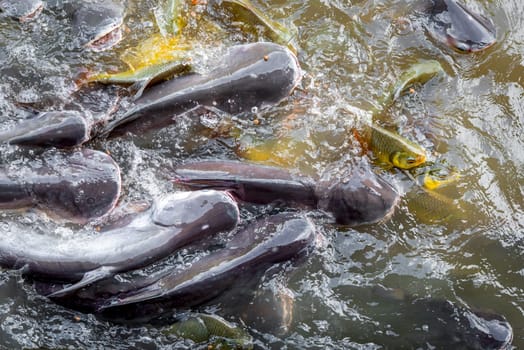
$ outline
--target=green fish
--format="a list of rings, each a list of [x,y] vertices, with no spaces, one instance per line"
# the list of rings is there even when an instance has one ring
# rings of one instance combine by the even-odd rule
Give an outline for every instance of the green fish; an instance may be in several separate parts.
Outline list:
[[[164,334],[172,334],[184,338],[193,340],[196,343],[210,342],[211,348],[228,349],[253,349],[253,338],[243,329],[235,325],[216,315],[196,313],[191,313],[172,325],[164,331]]]
[[[164,0],[160,5],[153,10],[155,19],[158,27],[162,35],[165,37],[172,35],[175,36],[179,34],[185,25],[184,19],[182,15],[183,0]]]
[[[96,82],[106,84],[130,85],[130,91],[136,91],[134,98],[136,99],[140,97],[146,87],[153,85],[162,81],[167,80],[180,75],[189,73],[191,70],[191,66],[187,63],[178,60],[166,62],[146,66],[136,69],[131,69],[123,72],[113,73],[101,73],[90,76],[87,78],[87,82]]]
[[[423,84],[430,80],[435,76],[439,74],[444,72],[443,68],[439,62],[435,60],[425,60],[417,63],[412,66],[406,71],[401,75],[397,82],[393,87],[390,94],[386,100],[388,103],[392,103],[398,99],[403,91],[409,86],[417,82]]]
[[[425,163],[426,159],[426,150],[419,145],[393,132],[374,124],[365,127],[364,132],[360,133],[358,131],[354,131],[356,137],[364,147],[372,151],[375,157],[382,163],[402,169],[410,169]]]
[[[293,38],[297,36],[297,31],[295,27],[288,28],[280,23],[269,18],[267,14],[264,13],[253,5],[249,0],[223,0],[222,3],[228,5],[233,15],[238,17],[243,22],[255,25],[261,25],[266,28],[266,35],[274,42],[288,47],[294,54],[297,54],[297,50],[292,42]]]

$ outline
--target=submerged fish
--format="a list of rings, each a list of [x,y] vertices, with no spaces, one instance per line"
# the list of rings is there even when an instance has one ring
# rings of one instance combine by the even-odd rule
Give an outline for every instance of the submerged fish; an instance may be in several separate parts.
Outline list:
[[[0,132],[0,143],[3,142],[14,145],[48,147],[66,148],[80,145],[90,139],[91,123],[81,113],[74,111],[66,111],[54,111],[42,113],[33,118],[27,119],[19,123],[13,128],[6,131]]]
[[[109,0],[95,0],[91,1],[82,1],[65,4],[65,11],[71,13],[72,19],[73,31],[82,45],[95,51],[103,51],[117,44],[122,38],[122,33],[121,29],[123,22],[125,8],[121,1]]]
[[[165,37],[172,35],[178,35],[185,24],[181,13],[182,11],[182,7],[184,2],[181,0],[164,0],[160,2],[159,6],[154,9],[154,14],[156,22],[161,34]]]
[[[431,79],[435,76],[444,72],[443,68],[439,62],[435,60],[424,60],[417,63],[413,65],[400,76],[397,82],[392,89],[392,91],[388,100],[390,103],[393,102],[399,98],[401,93],[410,85],[416,82],[425,83]]]
[[[207,74],[192,74],[179,77],[156,85],[145,91],[143,95],[135,101],[135,105],[122,116],[107,125],[105,129],[105,134],[110,137],[123,135],[127,132],[138,133],[163,127],[172,124],[178,115],[200,106],[205,106],[233,114],[248,112],[255,108],[263,108],[276,104],[288,96],[299,82],[301,74],[297,59],[293,53],[286,48],[275,44],[263,42],[236,46],[230,49],[229,53],[223,60],[223,64]]]
[[[382,323],[389,325],[388,330],[397,334],[396,340],[389,337],[392,348],[410,348],[429,347],[439,349],[477,349],[508,350],[512,348],[513,330],[508,321],[501,315],[480,310],[471,309],[466,306],[455,303],[443,298],[421,297],[412,296],[400,290],[390,289],[380,286],[373,288],[377,304],[374,309],[381,313]],[[396,318],[396,322],[390,322],[385,315]],[[395,323],[402,326],[399,328],[391,327],[390,325]],[[405,322],[398,322],[400,316]]]
[[[363,131],[354,131],[356,137],[363,145],[365,149],[370,149],[375,157],[382,163],[402,169],[410,169],[424,164],[426,160],[426,150],[419,145],[393,132],[374,124],[364,126]]]
[[[172,334],[186,339],[190,339],[196,343],[208,342],[208,347],[223,349],[253,349],[253,339],[249,333],[244,329],[216,315],[197,313],[190,313],[177,318],[177,322],[172,325],[163,331],[164,334]]]
[[[333,215],[337,223],[347,225],[356,225],[377,222],[391,215],[399,199],[399,194],[392,186],[379,176],[374,173],[367,162],[361,162],[352,166],[343,177],[335,180],[317,181],[308,177],[295,176],[284,168],[230,161],[202,161],[181,165],[175,169],[176,182],[194,189],[206,188],[225,189],[233,192],[235,196],[244,201],[262,204],[281,202],[294,206],[298,205],[313,208],[318,208],[324,210]]]
[[[44,4],[42,0],[0,0],[0,12],[4,12],[9,16],[23,22],[31,20],[37,17],[42,11],[44,7]]]
[[[223,6],[228,7],[235,17],[235,18],[247,24],[255,26],[262,26],[265,30],[269,39],[276,43],[287,47],[295,54],[297,54],[297,50],[292,41],[297,34],[297,29],[294,27],[287,27],[280,23],[272,19],[265,13],[260,10],[248,0],[222,0],[218,2]]]
[[[491,47],[496,41],[496,30],[491,20],[480,14],[473,11],[455,0],[428,0],[425,4],[424,12],[429,15],[425,26],[427,31],[434,39],[447,45],[461,52],[477,52]]]
[[[104,301],[98,310],[105,318],[121,320],[139,317],[150,319],[160,312],[165,312],[177,307],[190,307],[200,304],[217,296],[243,279],[251,280],[256,279],[272,265],[289,260],[302,253],[307,252],[307,248],[313,246],[315,235],[315,229],[311,221],[301,215],[284,213],[259,219],[236,234],[225,246],[195,262],[186,269],[163,272],[160,277],[151,278],[151,283],[141,288],[117,295]]]
[[[230,196],[223,192],[209,190],[197,192],[180,192],[172,194],[160,200],[149,210],[139,214],[129,223],[123,227],[119,227],[94,235],[77,236],[70,238],[42,235],[31,232],[20,232],[0,240],[0,266],[16,269],[22,268],[25,273],[40,279],[74,283],[47,296],[56,297],[68,294],[89,284],[121,272],[143,267],[169,255],[175,250],[187,244],[210,236],[219,232],[234,228],[238,220],[239,212],[236,204]]]
[[[270,267],[278,263],[290,260],[307,253],[315,240],[315,228],[310,220],[299,214],[283,213],[262,218],[241,229],[223,246],[189,265],[180,267],[168,268],[158,274],[128,281],[113,278],[90,286],[76,292],[54,297],[53,301],[71,308],[86,312],[96,313],[106,319],[123,322],[140,322],[147,321],[167,315],[172,315],[174,309],[186,309],[206,302],[231,289],[235,286],[244,287],[248,283],[258,283],[261,275]],[[41,283],[37,285],[38,293],[48,293],[54,290],[56,286]]]
[[[48,151],[38,158],[32,160],[28,164],[6,165],[0,167],[0,209],[13,209],[26,208],[35,206],[51,215],[55,215],[73,222],[83,223],[106,214],[114,207],[119,197],[121,184],[119,168],[112,158],[104,153],[87,149],[81,151],[71,152]]]

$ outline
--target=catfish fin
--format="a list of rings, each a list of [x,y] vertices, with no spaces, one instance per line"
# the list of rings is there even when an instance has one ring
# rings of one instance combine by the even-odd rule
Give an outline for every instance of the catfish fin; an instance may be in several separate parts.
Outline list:
[[[87,272],[86,272],[81,280],[69,286],[56,291],[46,296],[50,298],[59,297],[63,297],[84,287],[95,282],[102,280],[109,277],[113,275],[118,271],[112,266],[102,266],[98,268]]]
[[[155,283],[155,284],[144,287],[136,290],[126,296],[121,297],[117,296],[107,300],[97,308],[98,312],[115,307],[123,306],[124,305],[133,304],[157,298],[161,297],[165,293],[160,286]]]
[[[133,101],[141,97],[146,87],[149,86],[153,79],[152,78],[148,78],[146,79],[138,80],[129,87],[128,86],[128,91],[133,94],[133,98],[132,99]]]

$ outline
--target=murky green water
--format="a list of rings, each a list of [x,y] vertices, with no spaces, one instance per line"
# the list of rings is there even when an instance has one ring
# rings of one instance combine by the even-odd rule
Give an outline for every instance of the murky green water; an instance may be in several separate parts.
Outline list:
[[[463,1],[473,8],[482,9],[498,27],[498,44],[484,52],[468,55],[456,53],[428,38],[409,11],[415,0],[310,1],[253,1],[274,18],[296,25],[299,59],[305,74],[300,87],[285,103],[257,115],[261,123],[234,121],[241,128],[242,140],[291,140],[284,149],[294,167],[318,175],[329,166],[341,169],[359,152],[347,129],[369,119],[369,113],[406,68],[421,59],[437,59],[447,72],[403,97],[383,115],[383,119],[399,126],[404,135],[418,141],[435,154],[432,158],[458,168],[462,178],[442,191],[456,201],[445,207],[433,205],[403,172],[380,170],[405,193],[393,217],[384,223],[351,229],[336,228],[320,213],[310,213],[322,235],[316,252],[283,279],[295,296],[293,318],[286,334],[266,330],[261,326],[249,327],[259,348],[319,349],[366,348],[431,348],[427,343],[412,340],[433,329],[416,327],[402,305],[373,293],[376,284],[401,289],[412,296],[443,298],[474,309],[490,310],[506,317],[514,329],[514,347],[524,348],[524,80],[524,5],[520,0]],[[4,17],[0,17],[0,128],[6,128],[29,114],[23,106],[46,110],[73,108],[88,111],[100,119],[115,100],[115,89],[99,87],[79,100],[73,81],[80,69],[124,69],[120,54],[155,31],[151,0],[129,1],[125,22],[128,29],[123,40],[115,49],[101,53],[87,52],[78,47],[57,1],[52,1],[36,20],[21,24]],[[57,306],[37,294],[18,272],[4,271],[0,274],[0,348],[190,348],[190,343],[160,334],[161,326],[119,326]],[[173,189],[165,175],[170,166],[186,159],[212,158],[233,159],[237,157],[230,147],[232,139],[209,139],[210,129],[183,117],[179,123],[148,138],[92,143],[92,147],[109,150],[123,170],[123,203],[146,199]],[[211,12],[203,5],[190,6],[187,36],[196,42],[194,61],[197,66],[208,56],[218,57],[229,45],[264,39],[217,12]],[[2,228],[7,229],[14,220],[30,229],[74,231],[75,227],[62,227],[31,213],[23,214],[0,214]],[[249,306],[241,303],[234,309],[218,300],[206,309],[239,323]],[[11,159],[14,151],[2,147],[2,160]],[[30,162],[31,152],[22,156]]]

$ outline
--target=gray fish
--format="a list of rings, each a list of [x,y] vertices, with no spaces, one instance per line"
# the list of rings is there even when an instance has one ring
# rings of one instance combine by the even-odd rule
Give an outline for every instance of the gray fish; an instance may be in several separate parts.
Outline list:
[[[35,206],[44,211],[70,221],[79,223],[83,223],[106,214],[114,207],[119,197],[121,184],[120,171],[118,165],[105,153],[86,149],[81,151],[67,152],[54,150],[45,152],[42,156],[32,159],[28,164],[13,164],[0,166],[0,209],[17,209]]]
[[[437,40],[461,52],[474,52],[483,50],[493,45],[496,41],[496,30],[491,20],[478,13],[477,13],[458,2],[454,0],[430,0],[425,10],[429,17],[425,26],[430,35]]]
[[[37,17],[42,11],[44,7],[44,3],[40,0],[0,0],[0,11],[5,13],[9,16],[22,22],[28,21],[33,19]]]
[[[393,211],[399,199],[399,194],[394,188],[378,175],[374,173],[367,162],[360,162],[351,167],[343,178],[334,180],[316,181],[312,178],[296,176],[283,168],[232,161],[201,161],[178,166],[175,170],[175,182],[194,189],[210,188],[231,190],[235,196],[244,201],[261,204],[265,204],[278,201],[291,205],[298,205],[325,210],[333,215],[337,223],[345,225],[356,225],[377,222],[390,215]]]
[[[194,263],[187,269],[163,272],[161,277],[153,279],[150,284],[138,289],[109,298],[97,309],[104,317],[115,320],[121,320],[143,318],[150,318],[159,312],[168,311],[176,307],[191,307],[212,299],[243,279],[252,279],[264,272],[271,266],[277,263],[289,260],[305,252],[313,245],[315,236],[315,228],[309,219],[296,214],[279,214],[258,220],[239,232],[226,246],[206,256]]]
[[[225,192],[209,190],[196,192],[180,192],[172,194],[160,200],[149,210],[139,214],[128,224],[99,234],[68,238],[36,234],[32,232],[18,233],[3,238],[0,242],[0,265],[7,268],[20,269],[36,278],[75,283],[53,293],[48,297],[58,297],[72,292],[87,285],[118,273],[146,266],[169,255],[178,248],[222,231],[233,229],[237,223],[239,214],[236,202]]]
[[[399,335],[396,341],[390,337],[390,346],[397,348],[417,348],[421,346],[439,349],[477,349],[508,350],[512,348],[513,330],[508,321],[501,315],[491,312],[473,309],[443,298],[425,297],[418,297],[411,295],[400,289],[389,289],[377,284],[372,291],[377,304],[374,309],[380,313],[381,324],[396,324],[388,319],[392,317],[396,319],[397,325],[399,316],[406,321],[399,327],[389,327],[388,330]]]
[[[187,308],[201,304],[214,298],[236,285],[245,287],[246,284],[258,283],[258,278],[272,265],[298,257],[308,252],[315,240],[315,229],[310,220],[299,214],[284,213],[259,219],[239,231],[222,247],[206,255],[189,266],[167,269],[156,275],[124,281],[113,278],[95,284],[76,292],[53,297],[53,301],[68,307],[85,312],[97,313],[101,316],[112,321],[129,322],[146,321],[171,313],[174,308]],[[39,293],[46,294],[56,290],[57,286],[39,282],[36,287]]]
[[[33,118],[28,119],[21,122],[12,129],[6,131],[0,132],[0,143],[4,142],[9,144],[25,146],[51,147],[64,148],[77,146],[89,140],[91,129],[91,123],[82,115],[78,112],[74,111],[53,111],[42,113]]]
[[[296,56],[288,48],[271,43],[260,42],[236,46],[230,49],[229,54],[223,58],[223,63],[207,74],[191,74],[179,77],[159,84],[145,91],[142,96],[135,101],[136,105],[120,117],[107,125],[104,132],[108,137],[120,136],[128,132],[138,134],[149,130],[161,128],[173,124],[175,116],[201,106],[213,108],[232,114],[249,112],[254,108],[264,108],[278,103],[289,95],[301,79],[301,73]]]
[[[122,38],[122,28],[125,11],[125,7],[121,1],[107,0],[94,0],[92,1],[80,1],[64,4],[65,11],[69,13],[72,17],[72,22],[73,32],[83,47],[89,48],[95,51],[103,51],[117,44]]]

